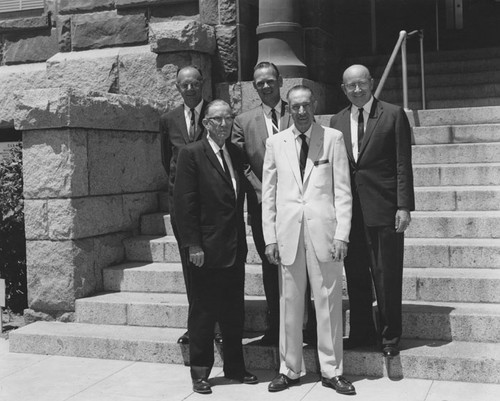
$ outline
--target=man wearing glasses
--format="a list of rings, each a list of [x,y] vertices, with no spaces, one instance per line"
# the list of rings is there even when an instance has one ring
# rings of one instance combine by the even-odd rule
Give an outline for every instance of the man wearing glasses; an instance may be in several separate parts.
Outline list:
[[[223,339],[224,373],[226,378],[248,384],[258,383],[257,377],[246,370],[243,357],[242,342],[244,315],[244,269],[247,252],[246,233],[243,213],[244,197],[247,186],[240,153],[236,146],[228,141],[233,123],[232,111],[229,105],[221,100],[215,100],[207,106],[203,122],[207,135],[199,141],[185,146],[179,152],[177,177],[174,188],[174,203],[178,219],[183,222],[178,227],[181,247],[188,252],[191,286],[191,301],[188,318],[190,366],[194,392],[205,394],[212,392],[208,379],[214,362],[214,325],[219,322]]]
[[[234,122],[232,140],[244,153],[244,170],[250,186],[247,197],[248,218],[256,248],[262,261],[262,273],[264,290],[267,304],[267,329],[259,344],[264,345],[278,345],[279,333],[279,285],[278,280],[279,270],[277,265],[270,263],[265,255],[265,244],[262,231],[262,172],[266,141],[275,134],[286,129],[293,123],[285,101],[281,99],[280,90],[283,83],[282,78],[276,65],[270,62],[263,61],[254,66],[253,85],[262,103],[258,106],[237,116]],[[315,342],[315,319],[312,303],[308,301],[308,319],[304,342]]]
[[[399,342],[402,331],[402,320],[401,316],[404,234],[411,220],[410,213],[415,208],[411,156],[411,129],[403,108],[378,100],[372,96],[373,80],[368,69],[361,65],[352,65],[344,71],[342,89],[352,104],[331,118],[330,126],[343,132],[349,161],[353,199],[353,216],[349,250],[344,262],[346,274],[350,309],[350,336],[344,340],[344,350],[376,344],[379,335],[381,338],[383,356],[393,357],[399,354]],[[372,315],[372,281],[374,286],[378,309],[378,334]]]
[[[180,149],[187,144],[201,139],[204,129],[202,123],[207,103],[202,97],[203,83],[203,77],[201,72],[196,66],[187,66],[178,70],[176,80],[176,87],[183,99],[183,104],[161,116],[160,121],[160,130],[162,161],[168,176],[168,200],[171,223],[176,240],[179,245],[178,225],[183,223],[177,219],[173,200],[173,190],[176,179],[178,154]],[[185,252],[179,247],[180,255],[188,303],[190,304],[191,292],[187,259]],[[189,332],[187,331],[178,339],[178,343],[185,344],[189,343]],[[217,333],[215,341],[221,343],[222,337]]]

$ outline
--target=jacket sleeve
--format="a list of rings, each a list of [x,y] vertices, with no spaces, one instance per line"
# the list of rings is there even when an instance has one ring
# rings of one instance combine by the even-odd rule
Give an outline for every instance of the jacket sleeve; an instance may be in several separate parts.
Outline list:
[[[339,135],[337,137],[334,148],[334,198],[337,224],[336,231],[334,235],[334,238],[348,243],[351,226],[352,208],[352,197],[348,158],[342,133],[338,130]]]
[[[165,117],[163,115],[160,119],[159,129],[160,133],[161,153],[162,163],[167,174],[170,175],[170,162],[172,155],[172,151],[171,144],[169,136],[168,125]]]
[[[198,169],[194,157],[193,152],[186,148],[181,148],[177,162],[177,176],[175,182],[173,196],[174,194],[174,204],[176,212],[177,227],[179,232],[181,247],[201,246],[200,211],[200,190],[198,182]]]
[[[262,193],[262,223],[264,239],[266,245],[277,243],[276,226],[276,203],[277,181],[277,171],[274,152],[271,139],[266,142],[266,150],[264,159],[263,170]]]
[[[411,128],[406,114],[402,108],[399,108],[396,118],[395,125],[396,154],[397,172],[397,205],[398,209],[403,208],[407,209],[411,211],[415,210],[414,189],[413,181],[412,162],[411,133]]]

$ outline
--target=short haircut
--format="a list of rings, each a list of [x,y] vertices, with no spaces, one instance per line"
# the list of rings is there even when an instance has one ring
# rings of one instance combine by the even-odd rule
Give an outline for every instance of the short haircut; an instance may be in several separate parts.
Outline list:
[[[315,96],[311,88],[305,85],[299,84],[294,86],[288,91],[287,96],[287,100],[289,100],[291,93],[295,91],[302,90],[308,91],[311,95],[311,100],[315,100]]]
[[[194,69],[198,71],[201,77],[202,78],[203,78],[203,74],[200,68],[194,65],[185,65],[187,66],[179,67],[177,70],[176,74],[176,78],[177,78],[181,70],[188,68],[190,68]]]
[[[257,70],[267,68],[275,69],[274,70],[276,74],[276,78],[278,78],[280,77],[280,73],[278,68],[274,63],[266,61],[261,61],[263,62],[259,62],[254,68],[254,74]]]
[[[211,108],[219,105],[226,106],[231,110],[231,115],[232,113],[232,109],[230,105],[225,101],[221,99],[213,99],[206,107],[205,112],[205,116],[208,115]]]

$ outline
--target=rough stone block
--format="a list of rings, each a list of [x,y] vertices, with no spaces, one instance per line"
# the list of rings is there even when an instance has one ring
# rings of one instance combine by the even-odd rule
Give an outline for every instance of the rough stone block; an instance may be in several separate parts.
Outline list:
[[[77,300],[75,306],[75,311],[77,318],[77,322],[82,323],[117,325],[127,325],[127,304],[110,302],[107,303],[103,302],[96,303],[92,302],[92,298],[88,298],[83,300]]]
[[[48,231],[49,224],[48,219],[47,200],[38,200],[26,199],[24,204],[25,235],[27,240],[44,239],[49,239],[49,229]]]
[[[122,231],[126,223],[123,217],[123,201],[120,195],[110,196],[90,197],[71,199],[64,199],[48,200],[49,235],[51,240],[77,239],[115,232]]]
[[[219,24],[219,9],[218,0],[199,0],[199,11],[200,19],[201,23],[211,25],[215,25]]]
[[[216,81],[220,82],[229,81],[237,81],[238,77],[237,74],[238,69],[237,48],[237,35],[236,26],[217,25],[215,28],[216,32],[217,47],[216,56],[216,64],[214,65]]]
[[[45,88],[49,85],[47,79],[45,63],[34,63],[30,64],[10,66],[0,66],[0,127],[12,127],[14,123],[15,104],[14,95],[17,91],[36,88]]]
[[[74,15],[71,20],[71,24],[72,46],[74,50],[83,50],[114,46],[147,43],[148,39],[147,23],[144,14],[135,14],[120,15],[113,11],[98,12],[100,13]]]
[[[118,92],[118,57],[119,49],[114,48],[112,49],[81,51],[83,52],[60,53],[47,60],[47,76],[51,86],[64,88],[69,87],[84,91],[92,90],[106,92]]]
[[[44,130],[42,131],[25,131],[23,135],[23,160],[24,194],[26,199],[35,198],[71,197],[88,195],[87,146],[87,134],[81,130]]]
[[[243,104],[242,83],[238,82],[233,84],[224,82],[226,83],[217,83],[215,86],[215,92],[216,90],[215,98],[219,98],[224,100],[230,104],[235,114],[238,114],[246,110],[242,110]]]
[[[94,288],[95,279],[93,247],[93,239],[76,241],[27,241],[27,266],[28,298],[29,308],[49,313],[59,311],[73,311],[75,299],[88,294],[90,290]],[[82,271],[76,278],[75,271],[77,266]]]
[[[89,181],[90,193],[94,195],[133,192],[152,191],[158,190],[166,185],[166,175],[161,162],[160,142],[158,134],[109,131],[99,131],[89,136]]]
[[[36,31],[36,33],[22,34],[11,34],[5,35],[3,58],[3,62],[6,64],[14,64],[40,62],[48,60],[51,57],[58,52],[58,45],[57,32],[56,28],[40,31]]]
[[[115,0],[59,0],[59,12],[62,14],[69,13],[73,13],[93,11],[110,10],[114,8]]]
[[[149,26],[149,41],[153,52],[158,53],[185,51],[195,51],[214,55],[216,44],[214,28],[208,25],[202,24],[195,20],[190,19],[178,20],[151,19]]]
[[[0,32],[2,33],[14,31],[18,31],[37,30],[45,28],[50,28],[50,19],[49,15],[43,15],[41,16],[20,18],[12,19],[0,20]]]
[[[236,0],[219,0],[219,12],[220,24],[236,24]]]
[[[57,18],[57,25],[56,25],[58,36],[58,43],[60,52],[71,52],[71,16],[59,15]]]
[[[144,131],[157,132],[160,112],[164,110],[164,105],[157,102],[153,102],[146,99],[122,95],[116,95],[108,93],[92,92],[83,93],[69,88],[24,91],[15,95],[16,107],[14,118],[15,127],[20,130],[37,130],[46,128],[69,127],[81,127],[86,128],[131,131]]]

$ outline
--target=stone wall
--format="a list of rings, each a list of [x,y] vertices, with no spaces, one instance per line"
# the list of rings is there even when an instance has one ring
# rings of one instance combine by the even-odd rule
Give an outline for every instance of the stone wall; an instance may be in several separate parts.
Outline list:
[[[163,169],[157,128],[159,116],[165,105],[141,98],[92,92],[84,93],[69,89],[25,90],[15,95],[14,128],[23,131],[23,164],[27,249],[28,295],[30,308],[57,316],[74,309],[74,300],[102,290],[101,268],[124,260],[122,240],[138,229],[140,215],[158,210],[159,191],[166,187],[166,175]]]

